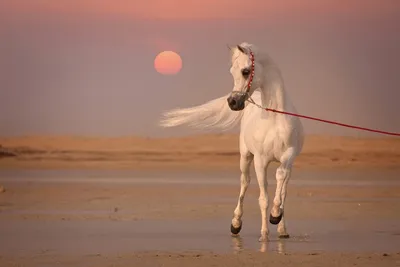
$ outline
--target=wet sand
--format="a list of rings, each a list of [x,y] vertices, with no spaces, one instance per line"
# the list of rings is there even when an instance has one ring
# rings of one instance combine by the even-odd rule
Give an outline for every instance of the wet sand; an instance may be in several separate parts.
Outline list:
[[[321,171],[301,170],[295,171],[290,185],[286,211],[290,239],[278,240],[275,226],[270,226],[270,243],[258,243],[260,214],[258,204],[258,188],[254,178],[246,196],[244,208],[243,227],[240,237],[231,237],[229,227],[239,188],[238,173],[225,171],[189,172],[176,170],[176,172],[59,170],[2,170],[0,174],[0,181],[8,190],[0,196],[0,266],[263,266],[282,263],[286,266],[372,266],[378,264],[382,266],[398,266],[400,262],[400,170],[383,170],[367,171],[355,170]],[[269,172],[269,192],[272,199],[275,186],[272,168]]]
[[[269,266],[273,264],[287,266],[400,266],[400,138],[362,138],[311,136],[307,137],[304,151],[296,162],[289,188],[285,211],[290,239],[278,240],[275,226],[270,225],[270,243],[258,243],[260,224],[257,181],[252,170],[252,181],[245,199],[242,231],[239,237],[230,237],[230,223],[239,192],[237,135],[207,135],[194,137],[160,139],[132,138],[38,137],[0,137],[0,144],[17,156],[0,158],[0,187],[4,185],[5,191],[0,193],[0,266],[205,266]],[[275,189],[275,164],[268,170],[269,196],[271,202]]]

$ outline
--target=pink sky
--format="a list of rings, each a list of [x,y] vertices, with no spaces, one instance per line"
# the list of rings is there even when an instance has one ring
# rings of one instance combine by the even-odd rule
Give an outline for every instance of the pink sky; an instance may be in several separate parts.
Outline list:
[[[270,54],[282,69],[290,96],[300,113],[367,127],[398,131],[400,77],[397,72],[400,55],[400,37],[397,29],[400,22],[400,0],[216,0],[0,0],[0,111],[0,123],[3,135],[30,134],[124,135],[161,135],[194,133],[189,129],[183,128],[160,131],[156,124],[162,111],[178,107],[200,104],[225,94],[231,89],[232,81],[229,71],[229,52],[225,45],[246,41],[256,44]],[[154,69],[153,62],[156,54],[164,50],[174,50],[183,57],[182,72],[176,76],[161,76]],[[347,129],[305,121],[307,132],[358,133]]]
[[[60,0],[56,1],[52,0],[13,0],[6,3],[0,3],[0,9],[8,13],[10,12],[23,14],[35,12],[42,12],[51,13],[97,15],[116,16],[128,16],[132,18],[151,19],[233,19],[257,17],[259,19],[275,16],[292,14],[293,15],[305,14],[309,15],[325,13],[330,14],[351,14],[355,16],[384,16],[400,8],[400,1],[384,0],[380,1],[374,0],[309,0],[305,1],[295,0],[276,1],[262,0],[217,0],[150,0],[142,1],[120,0]]]

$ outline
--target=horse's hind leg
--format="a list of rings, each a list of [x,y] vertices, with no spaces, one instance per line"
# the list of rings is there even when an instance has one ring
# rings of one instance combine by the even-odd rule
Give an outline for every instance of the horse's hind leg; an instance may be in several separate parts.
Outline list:
[[[241,230],[242,224],[242,220],[241,220],[243,213],[243,203],[246,191],[250,182],[250,165],[253,159],[253,155],[249,152],[248,152],[241,154],[240,163],[241,176],[240,181],[240,192],[236,209],[234,211],[234,215],[232,220],[231,229],[231,233],[235,235],[239,233]]]
[[[280,222],[279,221],[277,229],[279,237],[280,238],[289,238],[289,234],[288,234],[286,229],[285,218],[284,214],[282,214],[282,218]],[[282,187],[281,196],[281,203],[280,208],[283,212],[286,197],[287,187],[288,182],[290,178],[290,170],[289,173],[287,175],[287,179],[285,179],[285,180]]]
[[[281,165],[277,168],[276,175],[277,184],[276,189],[273,205],[270,216],[270,224],[278,224],[278,233],[280,238],[287,238],[290,236],[287,234],[284,216],[284,205],[286,197],[287,191],[287,185],[290,179],[292,167],[295,156],[295,152],[293,148],[289,148],[282,156],[280,162],[281,160]]]

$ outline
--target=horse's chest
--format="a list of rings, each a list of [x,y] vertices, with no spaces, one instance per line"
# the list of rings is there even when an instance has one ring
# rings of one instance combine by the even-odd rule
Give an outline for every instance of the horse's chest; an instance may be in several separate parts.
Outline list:
[[[245,135],[250,137],[255,140],[254,141],[258,142],[262,142],[262,143],[266,141],[268,142],[270,138],[274,139],[273,138],[276,134],[276,122],[273,118],[269,117],[268,119],[268,117],[264,119],[254,118],[251,120],[249,120],[243,130]],[[264,115],[266,114],[261,114]]]
[[[257,152],[262,154],[273,153],[274,148],[281,143],[282,143],[278,134],[276,130],[276,125],[271,122],[265,122],[261,123],[252,123],[247,126],[243,131],[245,144],[253,153],[257,151]]]

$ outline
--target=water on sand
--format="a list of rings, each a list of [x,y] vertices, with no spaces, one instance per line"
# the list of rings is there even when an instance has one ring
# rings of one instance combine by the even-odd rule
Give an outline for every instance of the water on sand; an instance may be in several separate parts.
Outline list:
[[[279,240],[276,235],[275,227],[271,226],[271,239],[269,243],[259,243],[257,239],[259,234],[259,222],[257,218],[244,219],[245,226],[241,233],[241,237],[231,237],[229,231],[230,218],[222,219],[167,219],[126,221],[98,220],[67,221],[61,220],[42,221],[28,220],[3,220],[2,215],[13,214],[57,214],[58,210],[34,210],[0,209],[0,251],[8,255],[18,255],[26,252],[39,253],[47,251],[58,253],[96,254],[109,253],[126,253],[138,251],[153,251],[158,250],[177,251],[200,250],[219,252],[250,250],[275,251],[281,253],[301,251],[340,251],[363,252],[388,252],[397,251],[400,246],[400,235],[399,220],[372,218],[368,221],[328,220],[291,220],[287,223],[290,228],[291,238],[286,240]],[[49,171],[2,171],[0,175],[0,182],[8,185],[18,183],[76,183],[104,183],[124,185],[141,184],[200,184],[212,186],[216,184],[237,184],[238,180],[232,177],[232,173],[205,173],[167,174],[127,172]],[[290,184],[302,185],[347,186],[400,186],[399,172],[388,172],[384,174],[385,179],[376,179],[376,175],[382,175],[382,172],[374,173],[333,172],[329,173],[307,172],[299,172]],[[96,215],[110,211],[102,210],[93,211],[72,209],[67,211],[74,214],[85,213]],[[400,201],[399,197],[390,198],[370,199],[370,201],[379,201],[386,205]],[[336,199],[327,197],[324,201],[356,201],[356,200]],[[273,176],[269,175],[269,180],[274,183]],[[234,204],[237,199],[233,198],[229,200]],[[207,198],[200,199],[197,201],[207,201]]]

